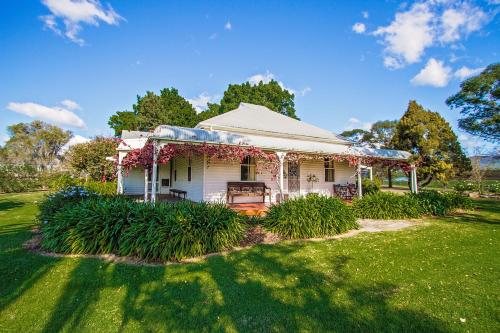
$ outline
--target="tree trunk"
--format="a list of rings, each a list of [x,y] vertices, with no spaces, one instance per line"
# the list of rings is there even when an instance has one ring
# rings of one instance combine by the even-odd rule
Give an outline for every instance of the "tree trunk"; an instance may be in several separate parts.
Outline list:
[[[420,182],[418,182],[419,189],[420,187],[424,187],[426,186],[433,180],[433,176],[432,175],[428,175],[425,179]]]
[[[390,167],[388,167],[388,187],[391,188],[393,187],[392,180],[392,168]]]

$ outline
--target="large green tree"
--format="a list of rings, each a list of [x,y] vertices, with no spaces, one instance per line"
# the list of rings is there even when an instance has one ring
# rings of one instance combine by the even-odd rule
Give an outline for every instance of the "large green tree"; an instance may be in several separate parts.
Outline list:
[[[391,148],[391,141],[395,131],[398,120],[384,120],[373,123],[369,130],[359,129],[348,130],[341,133],[340,135],[358,144],[365,145],[375,148]]]
[[[198,121],[197,114],[194,108],[186,99],[179,95],[178,90],[174,88],[166,88],[161,90],[159,95],[149,91],[143,96],[137,96],[137,101],[133,106],[133,111],[118,111],[115,115],[111,116],[108,122],[109,126],[115,130],[115,135],[120,136],[122,130],[134,130],[149,131],[154,129],[159,125],[170,125],[188,127],[192,127],[196,125]]]
[[[61,149],[72,137],[71,131],[66,131],[58,127],[41,121],[36,120],[29,123],[19,123],[7,127],[9,138],[2,149],[2,159],[4,163],[20,165],[27,164],[34,166],[38,170],[43,170],[51,168],[59,162]]]
[[[394,148],[408,151],[413,154],[412,160],[418,163],[417,176],[418,174],[419,185],[423,187],[427,185],[434,179],[444,182],[457,174],[470,170],[470,160],[466,157],[458,140],[457,137],[445,119],[437,113],[425,109],[415,101],[409,101],[407,110],[397,125],[391,144]]]
[[[94,180],[101,181],[111,180],[115,178],[116,172],[114,162],[108,160],[105,158],[116,155],[116,149],[118,146],[118,139],[101,137],[96,137],[91,141],[84,143],[76,144],[70,147],[65,156],[66,158],[66,162],[76,176],[85,178],[89,177]]]
[[[470,134],[478,136],[490,141],[496,142],[500,141],[500,107],[499,103],[500,95],[500,63],[490,64],[483,72],[478,75],[470,78],[461,83],[459,92],[446,100],[447,105],[454,109],[458,109],[463,117],[459,121],[459,127]]]
[[[368,146],[374,148],[392,148],[392,141],[398,121],[396,120],[384,120],[375,122],[371,127],[369,131],[361,129],[355,129],[342,132],[340,135],[358,144]],[[392,189],[392,168],[388,166],[387,170],[388,186]]]
[[[274,79],[267,83],[261,81],[255,85],[248,82],[240,84],[230,84],[225,92],[219,104],[208,104],[208,110],[199,115],[204,119],[233,110],[237,108],[241,102],[256,104],[265,106],[274,111],[293,118],[297,119],[294,101],[294,94],[285,89]]]

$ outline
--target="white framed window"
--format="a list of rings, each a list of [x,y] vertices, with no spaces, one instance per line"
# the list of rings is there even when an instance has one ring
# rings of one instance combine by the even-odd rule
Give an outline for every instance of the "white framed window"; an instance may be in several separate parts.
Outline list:
[[[325,182],[335,182],[335,169],[334,162],[332,159],[326,158],[325,157],[324,162],[325,178]]]
[[[255,181],[256,179],[256,165],[255,160],[253,157],[247,156],[242,160],[241,167],[241,181]]]
[[[189,183],[192,179],[192,171],[191,158],[189,158],[188,163],[187,175]]]

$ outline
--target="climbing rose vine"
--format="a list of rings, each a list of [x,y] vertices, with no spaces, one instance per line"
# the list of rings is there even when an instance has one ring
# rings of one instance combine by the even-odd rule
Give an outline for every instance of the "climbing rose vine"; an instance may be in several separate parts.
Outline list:
[[[253,157],[256,161],[257,172],[262,173],[266,172],[270,173],[273,179],[276,178],[279,172],[279,161],[275,153],[268,153],[259,148],[251,146],[212,144],[203,143],[199,144],[186,143],[180,144],[168,143],[160,148],[158,152],[157,161],[160,164],[165,164],[173,158],[177,156],[181,156],[188,159],[195,155],[206,156],[208,164],[212,160],[220,160],[239,163],[247,156]],[[366,165],[372,165],[390,166],[394,168],[400,168],[408,172],[411,166],[405,161],[391,160],[385,160],[380,158],[355,156],[344,154],[309,154],[295,153],[291,152],[286,155],[286,160],[300,162],[306,160],[321,160],[325,158],[329,158],[335,161],[340,162],[346,161],[352,166],[356,165],[360,162]],[[127,172],[134,167],[139,167],[151,169],[153,162],[153,144],[150,140],[143,148],[131,150],[122,161],[122,165]]]
[[[285,158],[290,161],[300,162],[306,160],[321,160],[327,158],[337,162],[348,162],[350,166],[354,166],[360,163],[371,166],[380,165],[385,167],[389,166],[393,168],[400,168],[407,172],[410,170],[410,166],[408,162],[399,160],[388,160],[380,158],[363,156],[358,156],[343,154],[314,154],[292,153],[288,153]]]
[[[204,143],[200,144],[193,144],[189,143],[179,144],[168,143],[160,148],[158,152],[157,161],[160,164],[165,164],[173,158],[179,156],[189,159],[194,155],[206,156],[209,163],[212,160],[222,160],[231,162],[240,163],[247,156],[253,157],[256,161],[256,165],[258,173],[269,172],[274,178],[278,174],[279,166],[278,160],[276,154],[272,153],[268,153],[259,148],[251,146],[233,146],[220,144],[216,145]],[[122,161],[122,165],[127,172],[134,167],[141,167],[151,169],[153,162],[153,142],[148,142],[143,148],[131,150]]]

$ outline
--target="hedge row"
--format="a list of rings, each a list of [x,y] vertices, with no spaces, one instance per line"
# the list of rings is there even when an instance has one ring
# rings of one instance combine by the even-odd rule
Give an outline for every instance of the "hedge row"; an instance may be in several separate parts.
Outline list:
[[[473,208],[472,200],[468,197],[455,192],[450,192],[442,193],[435,191],[422,191],[417,194],[398,195],[387,192],[380,192],[365,196],[361,199],[355,199],[353,203],[353,209],[357,217],[361,218],[382,219],[392,219],[419,218],[424,215],[445,216],[457,209],[463,209],[468,210]]]
[[[106,198],[90,196],[79,201],[75,196],[72,203],[62,206],[52,205],[53,217],[47,217],[48,209],[41,213],[42,248],[49,251],[70,254],[107,254],[112,253],[123,256],[135,256],[148,260],[176,260],[224,250],[239,244],[245,233],[245,225],[243,220],[238,214],[221,204],[194,203],[187,201],[176,203],[162,203],[154,204],[135,202],[119,196]]]
[[[346,205],[339,199],[330,197],[315,195],[309,195],[307,196],[288,200],[281,204],[272,206],[263,221],[265,227],[269,230],[276,233],[285,238],[290,239],[295,239],[325,236],[339,234],[358,227],[355,216],[351,208]]]

